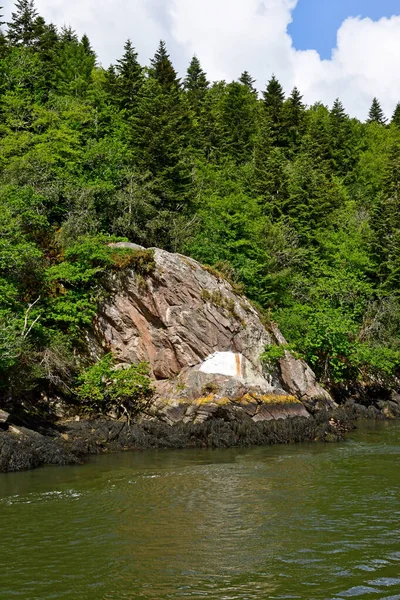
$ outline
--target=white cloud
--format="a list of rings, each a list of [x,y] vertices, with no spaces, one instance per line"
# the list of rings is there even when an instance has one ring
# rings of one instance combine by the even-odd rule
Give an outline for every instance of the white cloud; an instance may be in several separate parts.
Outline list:
[[[142,63],[148,63],[162,37],[166,40],[175,64],[182,76],[193,52],[198,55],[210,79],[236,79],[245,68],[256,78],[261,90],[273,72],[279,78],[288,93],[295,84],[299,87],[308,103],[320,100],[330,105],[336,97],[340,97],[349,113],[364,119],[375,94],[389,117],[400,97],[400,72],[397,65],[400,54],[400,15],[381,19],[375,22],[370,19],[348,18],[338,30],[337,45],[330,60],[322,60],[316,50],[296,51],[287,32],[297,0],[67,0],[36,0],[37,9],[46,19],[59,25],[71,24],[79,34],[87,33],[102,62],[106,66],[121,56],[124,42],[129,37],[138,50]],[[12,2],[5,0],[5,12],[10,14]]]
[[[338,31],[337,47],[333,52],[331,60],[322,61],[317,53],[312,51],[304,52],[293,52],[294,70],[296,82],[302,90],[308,102],[319,100],[330,104],[335,97],[340,97],[349,113],[362,118],[366,116],[373,97],[378,97],[385,112],[390,116],[395,106],[400,100],[400,72],[398,68],[398,62],[400,55],[400,15],[389,18],[383,18],[375,22],[370,19],[347,18]]]

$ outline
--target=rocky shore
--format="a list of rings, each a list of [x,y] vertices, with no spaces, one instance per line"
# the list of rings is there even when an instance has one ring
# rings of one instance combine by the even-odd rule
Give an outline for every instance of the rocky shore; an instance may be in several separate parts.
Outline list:
[[[145,277],[129,267],[121,274],[110,274],[105,299],[99,306],[96,318],[85,334],[86,354],[94,362],[110,352],[117,359],[119,369],[144,361],[148,364],[154,392],[150,405],[131,424],[129,419],[115,420],[116,415],[108,414],[88,421],[82,408],[72,399],[38,398],[8,405],[0,403],[0,450],[0,472],[24,470],[50,464],[63,465],[81,463],[88,455],[102,452],[154,448],[211,448],[314,441],[327,442],[340,440],[357,417],[394,418],[400,416],[400,396],[395,394],[382,400],[378,394],[372,398],[343,388],[335,399],[319,383],[309,365],[291,354],[277,325],[264,320],[248,300],[238,292],[234,285],[217,272],[187,257],[157,249],[146,250],[133,244],[116,244],[131,248],[134,257],[150,261],[151,269]],[[281,346],[277,360],[271,364],[262,360],[263,351],[274,346]]]
[[[0,431],[0,472],[20,471],[34,468],[44,465],[65,465],[82,463],[87,456],[104,452],[128,450],[202,448],[217,448],[279,444],[312,441],[337,441],[342,439],[344,431],[352,425],[343,412],[337,418],[327,413],[320,413],[314,418],[296,417],[285,420],[274,420],[255,423],[250,419],[230,422],[222,419],[215,419],[196,424],[191,423],[171,425],[162,422],[152,421],[131,425],[126,422],[119,422],[100,419],[91,421],[73,422],[59,425],[42,434],[23,427],[10,426],[9,431]]]
[[[379,420],[400,418],[400,397],[396,393],[388,400],[370,399],[361,404],[350,398],[343,405],[332,410],[317,411],[314,415],[275,419],[255,422],[249,417],[233,418],[215,418],[196,423],[177,423],[173,425],[157,420],[151,420],[129,425],[126,421],[99,419],[62,422],[55,424],[44,423],[34,430],[22,425],[15,425],[8,414],[0,410],[0,472],[11,472],[31,469],[46,465],[60,465],[82,464],[89,455],[130,450],[140,451],[151,449],[219,448],[257,446],[306,442],[337,442],[343,440],[347,432],[355,428],[358,419],[375,419]]]

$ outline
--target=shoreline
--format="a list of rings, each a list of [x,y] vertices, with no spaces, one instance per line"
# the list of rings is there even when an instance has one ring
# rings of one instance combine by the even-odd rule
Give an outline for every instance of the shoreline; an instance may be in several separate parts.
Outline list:
[[[353,427],[352,421],[343,410],[338,409],[336,417],[333,413],[319,413],[309,418],[296,417],[255,423],[250,420],[230,421],[219,419],[213,419],[201,424],[186,424],[168,425],[160,421],[150,421],[139,424],[128,425],[126,421],[114,421],[99,419],[59,424],[45,434],[24,428],[11,426],[9,430],[0,432],[0,473],[28,470],[47,465],[60,465],[83,464],[88,456],[101,453],[121,451],[141,451],[149,449],[224,448],[233,447],[245,447],[306,442],[334,442],[342,440],[345,432]]]
[[[48,465],[63,466],[81,464],[91,455],[122,451],[141,451],[152,449],[220,448],[262,446],[308,442],[332,443],[342,441],[348,431],[355,429],[355,422],[361,418],[380,420],[400,418],[400,403],[390,407],[386,401],[371,402],[369,406],[358,404],[351,400],[331,411],[319,411],[309,417],[296,417],[272,420],[255,423],[250,419],[210,419],[201,424],[181,423],[170,425],[158,420],[151,420],[129,425],[126,421],[118,421],[99,418],[77,421],[59,422],[53,425],[48,424],[35,430],[9,423],[7,430],[0,430],[0,473],[29,470]]]

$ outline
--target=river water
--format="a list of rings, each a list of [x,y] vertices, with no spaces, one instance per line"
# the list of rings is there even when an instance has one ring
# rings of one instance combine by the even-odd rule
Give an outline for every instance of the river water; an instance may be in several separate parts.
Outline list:
[[[91,600],[148,599],[154,600],[175,599],[257,600],[272,599],[344,599],[348,598],[400,600],[400,423],[383,423],[358,430],[344,443],[331,445],[315,444],[244,449],[134,452],[96,457],[82,467],[47,468],[25,473],[0,475],[0,599],[44,600],[48,599]]]

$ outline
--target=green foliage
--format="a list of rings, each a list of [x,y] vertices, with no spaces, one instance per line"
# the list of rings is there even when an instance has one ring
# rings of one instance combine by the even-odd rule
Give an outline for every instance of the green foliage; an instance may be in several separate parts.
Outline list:
[[[106,356],[93,365],[82,372],[78,378],[76,392],[78,400],[88,411],[103,415],[114,413],[119,417],[126,416],[129,420],[138,413],[146,409],[152,397],[153,393],[147,362],[136,365],[123,365],[117,366],[111,354]]]
[[[122,58],[117,61],[115,80],[113,86],[113,98],[118,104],[124,115],[127,119],[132,116],[137,105],[138,97],[139,92],[143,83],[143,70],[137,59],[138,55],[129,39],[124,46],[124,54]]]
[[[200,61],[195,54],[192,59],[188,68],[186,77],[184,81],[184,88],[187,93],[188,100],[192,108],[195,112],[197,116],[200,114],[201,107],[209,87],[209,82],[207,81],[207,77],[201,66]]]
[[[399,200],[400,162],[400,109],[398,105],[388,126],[379,103],[375,98],[366,124],[351,118],[338,98],[330,109],[319,102],[307,108],[297,87],[287,96],[273,75],[260,99],[248,70],[233,82],[209,82],[198,58],[193,56],[182,85],[163,41],[147,68],[140,64],[134,46],[128,41],[119,60],[107,70],[96,64],[96,56],[86,35],[81,40],[70,26],[59,29],[43,20],[31,0],[18,0],[6,33],[0,33],[0,365],[1,394],[12,399],[53,389],[69,394],[76,371],[73,356],[81,349],[85,328],[89,327],[106,292],[108,273],[134,269],[143,286],[155,267],[153,253],[108,245],[120,240],[187,253],[229,280],[237,293],[243,291],[282,326],[292,352],[300,352],[328,384],[336,381],[393,379],[399,374],[400,328],[400,211]],[[216,296],[209,299],[233,314],[235,309]]]
[[[161,40],[158,48],[153,59],[151,61],[151,67],[150,74],[160,85],[164,90],[168,90],[179,85],[179,79],[177,78],[177,74],[173,66],[167,51],[165,42]]]
[[[273,371],[275,369],[281,358],[284,358],[287,351],[291,351],[289,345],[276,345],[272,344],[265,347],[264,351],[261,355],[260,358],[261,361],[269,371]]]
[[[387,121],[387,120],[384,115],[383,111],[377,98],[375,97],[374,97],[369,113],[368,118],[368,122],[372,123],[376,123],[380,125],[384,125]]]
[[[152,273],[155,267],[154,256],[151,250],[142,251],[123,247],[114,247],[117,238],[99,235],[94,237],[87,236],[80,239],[62,253],[60,263],[48,268],[46,273],[49,286],[52,291],[47,318],[67,330],[72,334],[79,337],[82,327],[90,325],[97,311],[98,302],[103,298],[106,292],[104,287],[105,277],[110,270],[122,270],[130,268],[143,277],[147,276]]]

